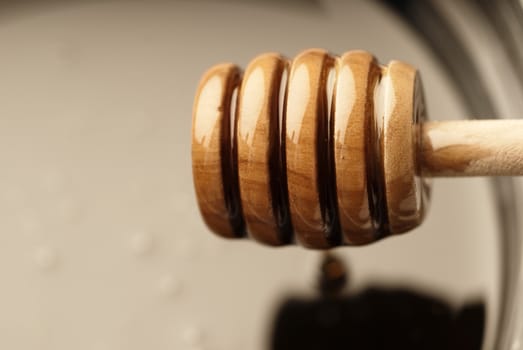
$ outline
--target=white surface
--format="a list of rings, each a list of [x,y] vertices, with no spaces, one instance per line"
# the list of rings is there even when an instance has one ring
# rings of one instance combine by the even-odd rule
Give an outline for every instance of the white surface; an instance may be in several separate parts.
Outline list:
[[[337,53],[356,48],[372,51],[382,60],[401,59],[420,67],[424,80],[429,111],[433,118],[465,116],[450,86],[411,33],[382,9],[362,1],[347,3],[326,0],[321,12],[271,4],[205,1],[191,2],[143,2],[57,3],[0,9],[0,165],[0,271],[2,292],[0,302],[0,349],[217,349],[264,349],[275,304],[291,292],[311,293],[318,253],[297,248],[270,249],[248,242],[227,242],[209,234],[199,218],[193,193],[190,160],[190,132],[192,95],[202,72],[214,63],[231,60],[244,65],[256,54],[266,51],[280,51],[290,56],[307,47],[322,47]],[[498,275],[496,225],[490,194],[485,179],[437,180],[427,223],[413,233],[364,248],[336,250],[350,261],[354,289],[373,281],[392,284],[411,283],[435,293],[441,291],[457,303],[476,295],[488,298],[490,326],[495,320]]]

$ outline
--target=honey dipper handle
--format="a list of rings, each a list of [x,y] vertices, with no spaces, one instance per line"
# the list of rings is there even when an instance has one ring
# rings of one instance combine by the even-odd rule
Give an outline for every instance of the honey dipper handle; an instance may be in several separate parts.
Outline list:
[[[421,149],[420,154],[421,170],[424,176],[433,177],[458,176],[523,176],[523,120],[462,120],[460,121],[435,121],[423,123],[421,127]]]

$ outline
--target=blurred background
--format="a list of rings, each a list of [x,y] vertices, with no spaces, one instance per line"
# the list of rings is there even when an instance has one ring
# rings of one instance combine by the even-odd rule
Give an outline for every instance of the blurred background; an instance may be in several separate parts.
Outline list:
[[[411,63],[421,70],[430,118],[437,120],[492,117],[516,118],[523,116],[523,90],[522,3],[517,1],[343,1],[339,0],[233,1],[190,0],[182,1],[3,1],[0,10],[0,348],[55,350],[169,349],[192,350],[266,349],[275,346],[279,326],[276,320],[290,298],[306,304],[322,298],[317,286],[323,254],[296,247],[270,248],[248,241],[227,241],[210,234],[200,218],[192,185],[190,138],[192,99],[201,74],[214,63],[229,61],[245,66],[256,54],[277,50],[290,58],[305,48],[320,47],[339,54],[355,48],[371,51],[384,63],[394,58]],[[408,289],[440,300],[452,311],[474,302],[483,308],[482,330],[474,334],[484,349],[519,349],[520,329],[520,221],[520,179],[438,179],[434,184],[430,213],[422,226],[411,233],[359,248],[338,248],[333,252],[347,270],[347,283],[340,296],[364,294],[367,287]]]

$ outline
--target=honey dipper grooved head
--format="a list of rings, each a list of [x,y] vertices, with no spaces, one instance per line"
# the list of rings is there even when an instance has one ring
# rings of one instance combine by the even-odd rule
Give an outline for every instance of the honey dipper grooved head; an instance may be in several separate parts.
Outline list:
[[[322,50],[314,49],[300,53],[291,61],[275,53],[264,54],[251,61],[242,77],[239,68],[231,64],[221,64],[210,69],[202,78],[196,94],[193,113],[192,150],[194,182],[200,211],[208,227],[218,235],[229,238],[248,236],[260,242],[271,245],[283,245],[295,241],[309,248],[324,249],[343,244],[352,245],[368,244],[386,236],[408,231],[421,223],[429,190],[427,182],[421,178],[417,157],[419,126],[425,115],[422,87],[417,71],[409,65],[395,61],[381,67],[370,53],[359,51],[350,51],[337,58]]]

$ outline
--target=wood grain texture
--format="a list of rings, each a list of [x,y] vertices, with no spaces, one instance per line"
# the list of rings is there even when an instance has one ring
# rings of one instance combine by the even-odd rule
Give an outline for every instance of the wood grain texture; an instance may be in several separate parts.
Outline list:
[[[253,238],[265,244],[278,245],[288,243],[291,237],[287,207],[286,185],[280,149],[280,125],[281,121],[279,107],[281,98],[280,93],[284,94],[286,86],[281,87],[282,78],[286,72],[288,61],[279,55],[270,53],[254,58],[246,69],[242,83],[238,100],[237,132],[238,148],[238,168],[240,189],[243,212],[248,234]]]
[[[406,232],[419,225],[423,218],[423,201],[426,196],[423,192],[427,190],[418,170],[416,129],[425,117],[421,86],[417,72],[412,66],[398,61],[391,61],[386,68],[378,89],[379,101],[374,102],[379,106],[377,117],[381,119],[382,133],[380,137],[383,168],[385,183],[385,192],[388,216],[388,230],[394,234]]]
[[[421,129],[422,135],[421,159],[423,174],[429,176],[523,176],[523,120],[471,120],[464,121],[426,122]]]
[[[355,245],[369,243],[375,240],[376,225],[371,214],[371,205],[369,201],[369,178],[367,169],[368,145],[376,141],[368,139],[371,137],[370,130],[373,119],[374,107],[372,101],[374,90],[380,74],[380,68],[372,55],[362,51],[351,51],[340,57],[338,65],[338,74],[335,97],[334,124],[334,149],[337,192],[337,199],[341,229],[346,243]]]
[[[212,231],[221,236],[229,238],[241,236],[243,232],[243,226],[239,201],[236,197],[235,181],[232,179],[236,176],[231,138],[231,104],[234,90],[238,87],[240,80],[240,69],[233,64],[221,64],[210,69],[203,77],[197,90],[193,113],[192,144],[192,155],[193,177],[199,207],[205,222]]]
[[[328,211],[328,201],[325,197],[325,184],[331,180],[327,174],[322,175],[326,168],[327,153],[329,146],[328,134],[329,118],[329,107],[331,92],[328,88],[329,83],[333,83],[334,60],[327,52],[320,50],[308,50],[297,56],[292,62],[289,79],[286,103],[285,138],[286,148],[286,164],[290,211],[293,228],[298,241],[306,247],[321,249],[327,248],[338,243],[333,242],[333,232]],[[329,82],[329,73],[332,78]]]

